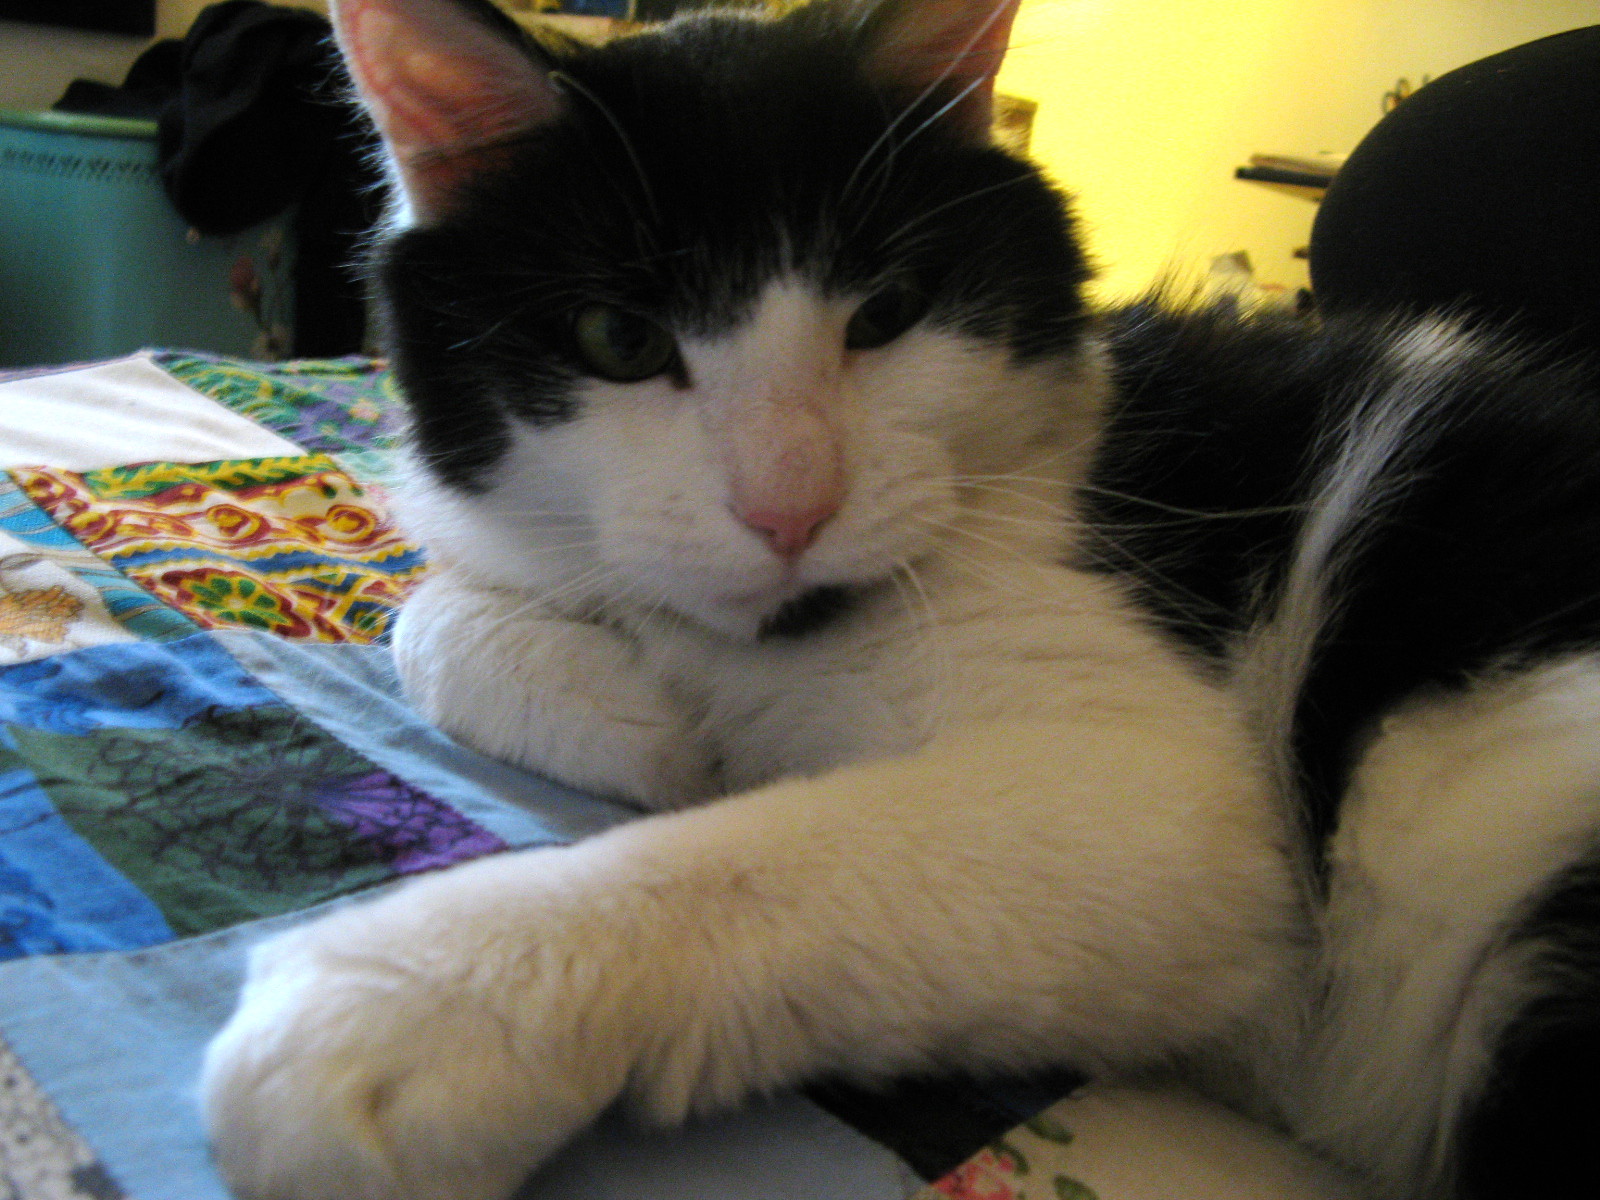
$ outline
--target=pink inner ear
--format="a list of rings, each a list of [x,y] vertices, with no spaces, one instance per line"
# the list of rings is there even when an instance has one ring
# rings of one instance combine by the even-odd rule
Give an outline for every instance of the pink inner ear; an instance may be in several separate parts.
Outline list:
[[[952,119],[978,133],[986,132],[991,116],[994,78],[1001,65],[1020,0],[899,0],[896,12],[890,18],[868,63],[879,77],[920,91],[945,80],[964,97],[951,112]]]
[[[341,0],[333,7],[339,42],[363,96],[408,185],[426,205],[441,199],[439,181],[412,177],[428,159],[465,155],[554,117],[560,101],[545,72],[516,45],[446,0]]]

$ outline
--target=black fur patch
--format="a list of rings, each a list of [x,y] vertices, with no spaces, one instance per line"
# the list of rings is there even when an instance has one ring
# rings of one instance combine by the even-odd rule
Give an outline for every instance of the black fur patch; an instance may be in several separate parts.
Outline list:
[[[887,280],[910,280],[933,298],[928,319],[1008,346],[1022,360],[1072,348],[1086,320],[1078,289],[1088,272],[1060,197],[1027,164],[963,138],[934,118],[944,96],[905,96],[869,82],[860,69],[859,31],[842,7],[823,3],[774,23],[727,16],[696,17],[598,48],[569,48],[554,55],[566,113],[509,150],[503,162],[474,181],[448,218],[390,239],[376,255],[391,347],[424,458],[447,484],[470,488],[505,450],[511,420],[539,425],[570,418],[584,367],[570,343],[570,314],[585,303],[610,302],[652,315],[680,335],[711,336],[739,322],[774,275],[793,271],[833,295],[864,295]]]
[[[759,639],[797,639],[816,632],[833,624],[848,614],[854,606],[855,596],[853,589],[844,586],[827,585],[814,588],[787,602],[772,615],[762,622],[758,635]]]
[[[1445,391],[1412,453],[1384,481],[1378,521],[1362,530],[1361,549],[1340,581],[1296,715],[1295,746],[1305,786],[1309,826],[1318,843],[1336,824],[1339,795],[1364,734],[1381,713],[1421,687],[1458,687],[1474,674],[1600,644],[1600,515],[1600,396],[1582,367],[1509,355],[1492,348],[1469,352],[1434,384]],[[1341,423],[1364,397],[1400,375],[1389,350],[1393,329],[1376,320],[1317,323],[1294,317],[1243,321],[1220,312],[1177,314],[1145,306],[1119,314],[1109,325],[1119,397],[1085,497],[1096,533],[1093,551],[1100,566],[1132,579],[1150,610],[1195,650],[1222,665],[1237,640],[1273,599]]]
[[[1460,1200],[1523,1200],[1528,1197],[1575,1197],[1592,1195],[1596,1184],[1594,1138],[1600,1124],[1600,960],[1600,855],[1557,878],[1512,939],[1540,946],[1534,973],[1542,985],[1542,994],[1522,1009],[1500,1036],[1491,1073],[1483,1092],[1460,1122],[1457,1193]]]
[[[1388,709],[1421,689],[1457,689],[1480,677],[1600,647],[1600,399],[1591,365],[1504,351],[1483,335],[1419,370],[1394,356],[1392,326],[1368,318],[1320,324],[1302,319],[1241,321],[1221,312],[1179,315],[1144,306],[1119,315],[1109,325],[1120,397],[1085,498],[1096,526],[1094,550],[1099,566],[1130,579],[1160,622],[1225,673],[1232,648],[1274,599],[1341,426],[1359,403],[1402,378],[1436,390],[1425,420],[1381,482],[1373,519],[1358,531],[1297,704],[1293,735],[1309,834],[1318,848],[1338,824],[1340,798],[1370,730]],[[1500,1036],[1485,1089],[1459,1121],[1453,1166],[1460,1200],[1589,1195],[1593,1190],[1591,1138],[1600,1121],[1600,861],[1600,854],[1550,883],[1509,942],[1539,947],[1526,1002]]]

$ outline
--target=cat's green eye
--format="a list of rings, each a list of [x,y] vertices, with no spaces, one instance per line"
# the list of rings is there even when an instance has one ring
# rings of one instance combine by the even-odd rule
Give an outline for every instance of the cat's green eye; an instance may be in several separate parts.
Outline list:
[[[618,382],[640,381],[663,373],[677,361],[677,346],[671,334],[659,324],[639,314],[609,304],[591,304],[579,310],[574,317],[572,331],[576,349],[589,368],[599,377]]]
[[[886,286],[870,296],[859,306],[846,327],[845,343],[848,348],[858,350],[879,348],[895,340],[917,323],[928,312],[929,302],[926,293],[907,284],[896,283]]]

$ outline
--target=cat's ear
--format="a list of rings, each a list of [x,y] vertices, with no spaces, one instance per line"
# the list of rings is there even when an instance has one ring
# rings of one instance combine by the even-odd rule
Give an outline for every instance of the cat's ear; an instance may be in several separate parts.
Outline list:
[[[360,94],[383,137],[414,215],[424,221],[445,213],[467,179],[490,166],[509,139],[556,118],[564,102],[551,81],[549,67],[539,60],[516,24],[486,0],[333,0],[332,13],[337,40]]]
[[[873,7],[864,28],[867,35],[866,66],[869,74],[883,82],[918,95],[935,88],[953,99],[944,119],[974,137],[987,137],[992,119],[994,81],[1003,59],[1020,0],[880,0]]]

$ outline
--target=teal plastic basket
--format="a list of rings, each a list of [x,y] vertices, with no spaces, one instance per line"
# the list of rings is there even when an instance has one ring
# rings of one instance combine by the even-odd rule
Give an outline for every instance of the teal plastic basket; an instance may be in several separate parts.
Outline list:
[[[162,191],[157,173],[154,122],[0,109],[0,366],[27,366],[110,357],[157,345],[263,357],[273,353],[273,338],[263,333],[287,326],[287,249],[282,225],[268,225],[225,240],[193,237]],[[246,268],[245,259],[263,289],[258,317],[240,308],[232,295]]]

